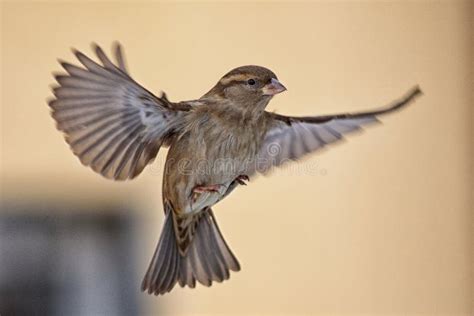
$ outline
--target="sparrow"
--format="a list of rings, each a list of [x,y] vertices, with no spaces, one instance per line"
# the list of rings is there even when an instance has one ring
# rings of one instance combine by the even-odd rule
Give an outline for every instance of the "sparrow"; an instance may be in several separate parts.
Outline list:
[[[83,164],[108,179],[119,180],[134,179],[156,157],[160,147],[169,148],[164,168],[162,198],[165,217],[159,241],[140,288],[150,294],[160,295],[171,291],[178,282],[181,287],[195,288],[197,282],[207,286],[229,279],[231,271],[240,271],[240,265],[224,238],[218,226],[212,207],[256,174],[264,174],[286,162],[296,160],[342,139],[345,135],[377,122],[379,117],[400,109],[413,101],[422,92],[418,86],[388,106],[364,112],[302,117],[282,115],[265,110],[271,99],[286,89],[273,72],[267,68],[252,65],[238,67],[228,72],[202,97],[190,101],[170,102],[164,92],[158,97],[134,80],[127,69],[121,45],[116,43],[114,47],[115,63],[111,61],[97,44],[92,44],[99,62],[94,61],[79,51],[72,49],[82,67],[58,60],[66,72],[54,74],[57,84],[52,88],[54,96],[48,103],[57,127],[63,134],[72,151]]]

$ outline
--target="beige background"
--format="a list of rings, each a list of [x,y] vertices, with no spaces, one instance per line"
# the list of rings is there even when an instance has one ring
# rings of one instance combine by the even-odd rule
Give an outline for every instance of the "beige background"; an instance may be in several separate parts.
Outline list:
[[[269,108],[290,114],[314,114],[361,110],[385,104],[418,83],[426,93],[413,106],[395,115],[383,119],[384,125],[371,128],[363,135],[352,136],[347,142],[264,178],[260,178],[235,193],[215,208],[223,232],[243,266],[242,271],[232,275],[231,281],[208,288],[178,289],[162,298],[141,295],[145,315],[161,307],[169,314],[193,314],[444,315],[470,315],[473,300],[472,247],[472,71],[472,2],[443,1],[351,2],[217,4],[127,3],[2,3],[2,94],[2,201],[57,203],[107,203],[122,199],[150,223],[143,227],[143,248],[137,250],[142,274],[154,249],[162,219],[160,179],[164,152],[136,181],[114,184],[83,167],[70,152],[49,116],[45,100],[50,95],[51,71],[60,70],[55,58],[74,60],[68,48],[73,46],[90,54],[89,42],[95,41],[108,48],[113,40],[120,40],[125,48],[131,73],[144,86],[157,93],[163,89],[172,100],[197,98],[205,92],[229,69],[244,64],[259,64],[273,69],[289,90],[273,100]]]

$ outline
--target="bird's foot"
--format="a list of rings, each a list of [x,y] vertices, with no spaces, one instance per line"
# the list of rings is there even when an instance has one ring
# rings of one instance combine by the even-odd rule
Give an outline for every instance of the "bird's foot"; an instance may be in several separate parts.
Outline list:
[[[218,184],[213,184],[215,185],[199,186],[194,187],[193,192],[193,193],[197,193],[214,192],[218,192],[222,185]]]
[[[220,193],[222,189],[220,189],[224,186],[220,184],[213,184],[215,185],[198,186],[194,187],[191,194],[191,199],[193,203],[196,202],[200,195],[203,193],[209,192],[210,193]]]
[[[240,175],[234,180],[237,182],[241,185],[246,185],[248,184],[244,181],[248,181],[247,182],[250,180],[248,176],[246,175]]]

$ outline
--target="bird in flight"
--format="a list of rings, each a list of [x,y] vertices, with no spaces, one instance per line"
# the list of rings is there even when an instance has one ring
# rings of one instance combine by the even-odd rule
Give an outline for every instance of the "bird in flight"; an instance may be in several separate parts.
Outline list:
[[[49,102],[51,114],[74,154],[87,166],[109,179],[118,180],[134,179],[154,159],[161,147],[169,148],[164,169],[162,197],[165,218],[158,244],[142,283],[142,290],[157,295],[171,291],[178,282],[181,287],[195,288],[196,281],[206,286],[229,279],[230,271],[240,271],[239,263],[222,236],[211,208],[254,175],[264,174],[288,161],[295,160],[342,139],[344,135],[359,130],[363,126],[378,122],[378,117],[400,109],[414,100],[422,92],[417,86],[387,107],[364,112],[302,117],[282,115],[266,111],[266,107],[272,98],[286,89],[271,70],[260,66],[242,66],[229,71],[200,99],[171,103],[163,92],[159,97],[140,85],[129,74],[120,44],[116,43],[114,49],[115,63],[110,60],[99,46],[93,45],[99,63],[78,51],[73,50],[82,67],[59,61],[66,72],[54,75],[58,84],[53,88],[54,97]]]

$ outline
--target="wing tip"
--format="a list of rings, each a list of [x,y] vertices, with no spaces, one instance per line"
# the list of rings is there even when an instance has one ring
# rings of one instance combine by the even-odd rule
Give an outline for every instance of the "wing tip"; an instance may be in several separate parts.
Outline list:
[[[100,49],[102,48],[98,45],[98,43],[94,41],[93,41],[90,43],[90,45],[93,50]]]
[[[119,42],[121,41],[115,40],[112,43],[112,47],[115,51],[120,50],[121,52],[123,47],[122,44]]]
[[[417,84],[412,88],[403,96],[399,99],[395,101],[390,105],[384,109],[370,113],[370,114],[375,115],[385,115],[383,114],[394,112],[401,109],[406,107],[413,102],[416,98],[421,96],[424,94],[419,85]]]
[[[419,84],[416,84],[410,91],[408,94],[408,99],[410,99],[424,95],[424,93],[421,88]]]
[[[57,101],[58,100],[54,97],[50,96],[45,99],[47,100],[45,100],[48,106],[51,110],[53,113],[55,110],[55,104]]]
[[[61,58],[57,58],[57,62],[60,64],[63,69],[67,71],[67,67],[68,68],[73,65],[72,64]],[[54,73],[53,74],[54,76]]]
[[[100,57],[101,55],[106,56],[105,52],[104,51],[100,45],[96,42],[92,42],[91,41],[90,46],[92,50],[96,55],[96,56]]]
[[[413,89],[417,94],[421,94],[422,95],[424,94],[419,84],[416,84]]]
[[[73,54],[74,55],[78,58],[79,58],[78,55],[82,54],[79,50],[74,47],[70,47],[70,49]]]

